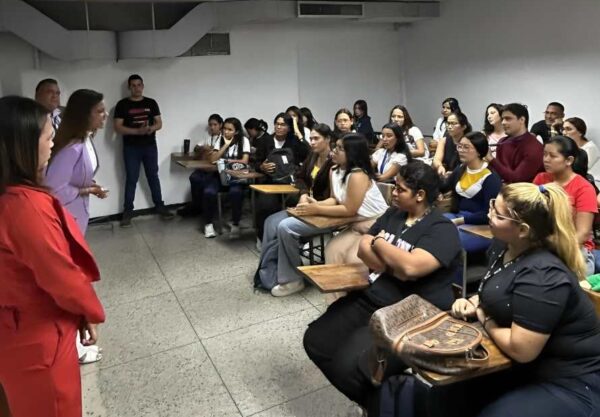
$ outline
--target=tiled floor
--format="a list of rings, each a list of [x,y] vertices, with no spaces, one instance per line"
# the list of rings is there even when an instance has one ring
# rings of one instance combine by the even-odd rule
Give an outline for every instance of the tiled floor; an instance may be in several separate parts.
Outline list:
[[[131,229],[102,225],[90,227],[87,237],[99,263],[103,278],[96,288],[106,308],[107,322],[100,329],[100,345],[104,351],[104,359],[97,364],[82,367],[84,415],[91,417],[193,417],[216,416],[297,417],[329,417],[353,415],[355,407],[333,388],[305,355],[301,341],[306,325],[324,310],[324,298],[312,287],[300,294],[280,299],[253,291],[251,282],[258,260],[252,233],[246,233],[241,240],[231,241],[224,235],[211,240],[205,239],[199,229],[197,219],[176,219],[167,223],[152,216],[135,218]]]

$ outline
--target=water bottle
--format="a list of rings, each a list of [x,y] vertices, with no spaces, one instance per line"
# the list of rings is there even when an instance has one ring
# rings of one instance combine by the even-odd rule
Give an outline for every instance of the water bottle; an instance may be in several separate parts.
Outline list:
[[[219,173],[224,171],[225,169],[225,159],[222,159],[222,158],[217,161],[217,165],[218,171]]]

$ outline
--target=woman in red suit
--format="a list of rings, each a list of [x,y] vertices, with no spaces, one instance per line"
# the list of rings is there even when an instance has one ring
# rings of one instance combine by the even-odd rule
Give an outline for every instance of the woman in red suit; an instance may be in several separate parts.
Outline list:
[[[99,272],[93,257],[73,218],[49,192],[40,185],[53,143],[54,132],[47,110],[32,100],[18,97],[5,97],[0,99],[0,209],[0,384],[4,388],[13,417],[82,417],[81,386],[78,361],[74,340],[77,330],[81,330],[83,345],[95,344],[97,337],[96,325],[104,321],[105,314],[91,283],[99,279]]]

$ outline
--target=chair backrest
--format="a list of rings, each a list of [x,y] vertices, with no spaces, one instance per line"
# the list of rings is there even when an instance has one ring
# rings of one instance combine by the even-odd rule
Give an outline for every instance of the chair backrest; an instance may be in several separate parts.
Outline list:
[[[392,201],[392,193],[394,188],[394,184],[379,182],[377,182],[377,185],[385,200],[389,207],[391,205]]]

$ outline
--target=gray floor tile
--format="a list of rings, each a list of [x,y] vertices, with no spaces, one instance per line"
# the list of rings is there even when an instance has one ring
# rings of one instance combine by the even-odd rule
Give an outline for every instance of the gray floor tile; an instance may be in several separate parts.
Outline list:
[[[358,406],[348,399],[333,387],[330,386],[317,391],[253,415],[252,417],[347,417],[353,415],[359,415],[355,412]]]
[[[318,288],[308,282],[306,288],[301,292],[302,296],[314,306],[321,305],[325,304],[325,294],[321,293]]]
[[[159,296],[146,298],[135,302],[106,308],[107,321],[100,329],[100,337],[99,344],[103,349],[103,360],[99,363],[100,369],[154,354],[162,351],[194,342],[197,338],[175,297],[171,292]]]
[[[176,290],[176,294],[200,338],[210,337],[305,309],[311,306],[302,296],[296,294],[288,297],[278,298],[274,297],[269,294],[254,292],[247,275],[220,280],[187,289]]]
[[[195,249],[182,252],[167,254],[159,253],[156,257],[166,278],[174,289],[186,288],[213,281],[217,281],[241,275],[247,276],[256,270],[258,263],[257,257],[245,247],[235,248],[228,247],[226,243],[211,239],[211,244]]]
[[[302,346],[302,338],[308,324],[318,316],[318,312],[312,308],[300,312],[209,339],[203,342],[218,371],[244,416],[249,415],[298,397],[328,385],[327,381],[306,355]]]
[[[99,262],[101,279],[95,286],[98,293],[103,303],[106,307],[139,300],[143,298],[160,294],[170,291],[170,288],[156,261],[148,249],[144,249],[137,252],[120,256],[120,254],[115,252],[110,260]]]
[[[84,417],[239,417],[240,415],[199,342],[120,366],[102,370],[83,376]]]

